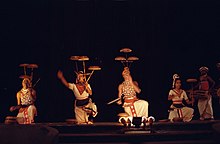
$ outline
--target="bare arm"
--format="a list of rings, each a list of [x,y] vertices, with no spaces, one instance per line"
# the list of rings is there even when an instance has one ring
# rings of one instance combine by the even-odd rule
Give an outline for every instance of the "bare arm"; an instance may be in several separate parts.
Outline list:
[[[208,75],[208,80],[210,84],[210,90],[212,90],[213,89],[215,85],[215,81],[209,76]]]
[[[173,93],[172,95],[172,91],[171,89],[168,96],[168,100],[172,100],[174,97]]]
[[[136,81],[132,81],[132,84],[134,88],[135,92],[140,93],[141,91],[141,89],[139,87],[137,82]]]
[[[20,109],[21,102],[20,99],[20,92],[17,92],[16,96],[17,100],[17,106],[11,106],[9,110],[12,112],[13,111],[17,109]]]
[[[118,87],[118,99],[119,97],[120,99],[122,95],[122,86],[121,83]],[[117,102],[118,105],[122,104],[122,103],[121,99],[118,101]]]
[[[168,95],[168,100],[172,100],[174,96],[175,95]]]
[[[90,94],[88,95],[92,95],[92,90],[89,86],[87,82],[85,85],[86,87],[86,91]]]
[[[141,89],[139,87],[137,82],[132,80],[132,76],[130,75],[129,74],[128,78],[135,91],[135,92],[140,93],[141,91]]]
[[[21,104],[20,97],[20,93],[19,91],[16,95],[17,101],[17,105],[20,105]]]
[[[36,92],[32,87],[31,90],[31,95],[33,99],[34,103],[36,100]]]
[[[69,83],[68,83],[63,75],[62,71],[59,70],[57,74],[57,76],[66,87],[69,88]]]

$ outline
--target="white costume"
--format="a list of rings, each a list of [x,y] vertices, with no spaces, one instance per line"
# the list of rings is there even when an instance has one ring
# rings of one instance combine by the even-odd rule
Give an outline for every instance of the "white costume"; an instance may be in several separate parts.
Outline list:
[[[71,83],[69,83],[69,90],[70,88],[73,92],[76,98],[75,102],[74,103],[74,107],[75,115],[76,119],[79,124],[82,123],[88,123],[89,121],[89,119],[88,119],[91,114],[94,118],[97,114],[97,108],[95,104],[93,103],[91,98],[89,98],[89,93],[84,90],[80,95],[80,93],[76,85],[77,84]],[[91,89],[90,85],[88,83],[88,87]]]
[[[203,66],[202,65],[199,70],[201,74],[200,79],[199,77],[199,82],[195,88],[199,87],[198,88],[198,89],[204,92],[205,96],[199,95],[198,104],[198,108],[200,115],[200,120],[209,119],[214,119],[212,105],[212,95],[210,93],[210,89],[211,91],[214,87],[215,85],[215,81],[206,73],[210,70],[207,67]]]
[[[124,95],[124,102],[123,106],[125,111],[129,116],[136,117],[148,117],[148,105],[149,105],[147,101],[138,99],[136,96],[136,93],[133,87],[134,86],[131,86],[129,81],[124,81],[122,84],[122,95]]]
[[[171,111],[169,113],[169,118],[167,119],[173,120],[173,118],[182,118],[184,122],[188,122],[192,120],[193,115],[194,111],[195,110],[189,107],[186,107],[182,102],[184,98],[184,100],[188,100],[188,99],[187,95],[185,91],[181,89],[180,92],[178,92],[174,89],[173,89],[169,91],[169,95],[171,96],[175,96],[172,98],[172,102],[173,102],[171,106],[170,107]]]
[[[202,90],[206,92],[207,96],[204,98],[202,98],[198,99],[198,107],[200,115],[200,119],[202,120],[203,119],[207,119],[211,118],[212,119],[214,118],[213,114],[212,103],[212,96],[209,92],[209,90],[208,92],[210,86],[208,85],[210,85],[208,80],[205,76],[205,78],[202,78],[205,80],[201,80],[199,84],[199,90]]]

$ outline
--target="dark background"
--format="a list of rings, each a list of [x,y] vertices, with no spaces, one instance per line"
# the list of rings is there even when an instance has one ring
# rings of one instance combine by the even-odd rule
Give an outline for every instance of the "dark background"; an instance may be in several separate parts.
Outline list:
[[[124,56],[119,52],[121,48],[128,47],[134,50],[129,55],[139,57],[139,61],[135,61],[131,66],[131,71],[134,80],[137,80],[142,90],[140,97],[149,102],[149,115],[154,116],[158,120],[167,118],[168,114],[167,110],[170,104],[167,99],[167,96],[172,84],[172,74],[177,73],[181,76],[183,83],[183,88],[190,89],[190,84],[186,83],[186,79],[199,77],[199,67],[204,65],[210,68],[209,73],[218,85],[220,73],[217,69],[216,65],[220,60],[219,54],[220,40],[219,34],[220,30],[219,4],[217,0],[115,0],[10,0],[12,1],[1,1],[0,44],[1,51],[0,60],[1,67],[0,100],[0,121],[4,121],[5,116],[10,115],[17,115],[8,111],[9,107],[16,104],[16,93],[21,87],[21,79],[18,77],[23,74],[23,70],[19,65],[23,63],[33,63],[38,64],[39,68],[34,70],[34,78],[33,83],[40,79],[35,88],[36,89],[38,98],[36,104],[38,111],[37,122],[57,122],[74,117],[73,108],[74,94],[60,83],[56,75],[58,68],[62,70],[67,80],[71,82],[75,80],[74,69],[75,71],[75,63],[69,60],[70,56],[79,55],[87,55],[91,60],[86,61],[86,65],[99,65],[103,69],[94,73],[90,80],[93,91],[93,99],[97,105],[99,113],[94,121],[117,121],[117,114],[123,110],[121,107],[115,104],[109,105],[105,104],[117,97],[117,90],[118,84],[122,81],[121,72],[123,68],[121,63],[113,59],[117,56]],[[219,118],[219,109],[218,98],[213,98],[213,104],[215,117]],[[83,66],[79,62],[78,66]]]

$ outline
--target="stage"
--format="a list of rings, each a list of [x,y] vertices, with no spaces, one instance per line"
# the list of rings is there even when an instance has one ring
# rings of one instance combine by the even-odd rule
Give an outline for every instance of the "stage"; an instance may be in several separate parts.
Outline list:
[[[0,143],[11,143],[15,142],[28,143],[36,144],[34,143],[51,144],[49,143],[58,144],[85,143],[127,143],[135,143],[166,144],[170,143],[185,144],[214,144],[219,142],[220,138],[220,120],[216,120],[202,121],[194,120],[188,123],[178,122],[173,123],[169,122],[154,122],[152,126],[148,125],[145,127],[142,126],[138,128],[132,127],[129,128],[117,122],[94,122],[94,124],[86,125],[79,125],[72,123],[67,122],[47,123],[37,123],[29,125],[11,124],[0,124],[1,129],[0,132],[1,136]]]
[[[59,142],[63,144],[66,143],[73,143],[77,142],[82,143],[153,143],[189,143],[193,144],[198,143],[216,143],[215,133],[216,133],[212,126],[220,122],[214,120],[212,121],[193,121],[188,123],[178,122],[174,123],[168,122],[157,122],[153,123],[152,127],[146,126],[144,129],[143,127],[137,128],[132,127],[130,128],[125,127],[121,124],[116,122],[99,122],[92,125],[74,125],[62,123],[51,123],[47,125],[54,128],[56,128],[59,132]]]

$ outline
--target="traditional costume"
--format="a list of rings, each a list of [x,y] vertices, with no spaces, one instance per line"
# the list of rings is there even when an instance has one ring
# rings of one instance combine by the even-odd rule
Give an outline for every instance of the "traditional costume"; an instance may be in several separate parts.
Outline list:
[[[34,123],[34,117],[37,116],[37,110],[34,104],[35,100],[35,97],[33,97],[32,93],[35,92],[34,89],[30,88],[25,88],[27,89],[22,88],[18,93],[18,95],[20,95],[21,106],[20,104],[19,106],[20,108],[18,114],[17,113],[18,122],[22,124],[29,124]],[[27,81],[27,79],[24,79],[23,82]]]
[[[214,119],[213,113],[212,102],[212,95],[210,93],[210,89],[212,89],[214,87],[215,83],[210,76],[207,75],[208,70],[209,70],[208,68],[203,66],[198,70],[202,73],[201,74],[199,81],[199,90],[203,91],[205,93],[206,97],[203,96],[203,99],[202,96],[198,99],[198,108],[200,115],[200,120],[209,119]]]
[[[126,113],[128,113],[129,116],[136,117],[148,117],[148,105],[149,105],[147,101],[138,99],[136,95],[136,93],[134,89],[130,83],[129,81],[124,81],[122,84],[122,93],[124,101],[124,102],[123,106]]]
[[[89,93],[85,91],[85,86],[78,83],[77,84],[71,83],[69,83],[69,90],[70,88],[73,92],[76,98],[75,103],[74,101],[74,106],[75,116],[78,124],[87,123],[89,123],[89,116],[95,117],[97,114],[97,108],[95,104],[96,103],[93,103],[91,98],[89,98]],[[88,86],[91,90],[90,84],[88,84]]]
[[[192,120],[193,115],[194,111],[195,110],[191,108],[186,106],[183,104],[183,100],[187,101],[188,99],[187,95],[185,91],[181,89],[178,91],[174,89],[175,87],[175,83],[176,79],[179,79],[179,76],[176,74],[174,74],[173,77],[173,84],[172,87],[174,88],[169,91],[169,96],[172,96],[172,105],[170,107],[168,120],[169,118],[172,122],[174,119],[175,118],[179,118],[183,120],[184,122],[188,122]]]

